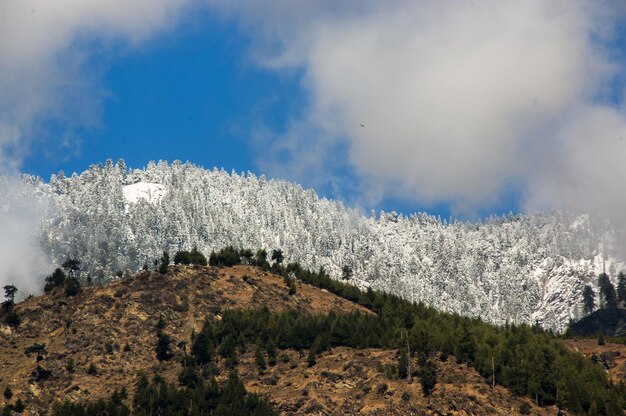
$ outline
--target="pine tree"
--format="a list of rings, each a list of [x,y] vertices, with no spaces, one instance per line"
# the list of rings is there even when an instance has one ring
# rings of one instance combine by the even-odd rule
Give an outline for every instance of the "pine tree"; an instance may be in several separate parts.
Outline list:
[[[398,362],[398,378],[402,379],[406,379],[408,375],[408,362],[409,358],[408,357],[406,349],[402,349],[400,353],[400,356]]]
[[[10,400],[13,396],[13,394],[12,389],[8,386],[4,389],[3,395],[6,400]]]
[[[626,276],[623,271],[618,274],[617,298],[618,300],[619,301],[623,303],[626,302]]]
[[[72,275],[72,276],[69,277],[65,279],[65,292],[66,296],[76,296],[80,291],[81,287],[79,282],[77,278]]]
[[[282,250],[278,249],[276,249],[272,251],[272,255],[271,258],[276,264],[280,265],[282,262],[284,258],[284,256]]]
[[[170,336],[163,332],[164,331],[159,330],[157,334],[157,342],[155,350],[156,352],[156,356],[159,361],[169,361],[172,357],[171,349],[171,345],[172,341]]]
[[[420,368],[420,379],[424,395],[429,396],[432,392],[436,384],[437,379],[436,372],[436,365],[433,361],[429,359]]]
[[[255,353],[255,360],[257,365],[259,369],[259,373],[263,373],[266,369],[266,364],[263,352],[263,349],[261,348],[260,341],[256,344]]]
[[[583,290],[583,300],[585,313],[588,314],[592,313],[595,307],[595,293],[593,289],[590,285],[586,285]]]
[[[605,273],[601,273],[598,278],[598,284],[600,292],[600,303],[602,307],[611,308],[616,308],[617,304],[617,296],[615,288],[611,282],[609,276]]]
[[[167,252],[163,252],[163,254],[160,261],[159,269],[159,273],[162,274],[167,274],[168,266],[170,262],[169,255]]]
[[[200,333],[198,333],[193,341],[191,349],[191,353],[195,359],[198,364],[202,365],[207,364],[213,361],[214,353],[214,346],[211,339],[210,332],[210,327],[207,321],[204,325]]]
[[[342,279],[347,281],[351,279],[353,275],[353,271],[352,268],[346,265],[345,264],[342,268]]]
[[[44,292],[48,292],[57,287],[60,287],[64,285],[66,277],[65,273],[58,267],[53,273],[45,278],[45,283]]]
[[[268,356],[268,363],[270,366],[274,366],[277,362],[277,357],[276,344],[273,339],[271,339],[267,342],[266,349]]]
[[[310,348],[307,357],[307,366],[310,367],[314,366],[316,363],[316,352],[314,348]]]
[[[26,408],[26,406],[21,399],[22,398],[18,398],[13,408],[13,409],[16,413],[21,414]]]

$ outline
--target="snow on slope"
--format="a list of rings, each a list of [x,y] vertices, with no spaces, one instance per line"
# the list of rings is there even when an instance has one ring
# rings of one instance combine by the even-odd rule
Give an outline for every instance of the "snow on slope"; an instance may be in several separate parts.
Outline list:
[[[287,261],[297,261],[307,268],[323,267],[333,275],[340,276],[342,266],[349,265],[354,271],[355,283],[395,293],[412,300],[424,302],[441,310],[479,317],[497,324],[542,321],[545,327],[563,331],[570,319],[580,317],[582,288],[588,283],[595,284],[597,275],[605,266],[613,278],[623,265],[608,248],[600,251],[613,232],[606,223],[595,218],[562,212],[524,216],[493,217],[479,223],[447,222],[425,214],[402,215],[381,212],[380,216],[367,218],[337,202],[318,197],[314,192],[285,181],[270,180],[250,174],[230,174],[215,169],[211,171],[180,163],[150,163],[145,169],[128,172],[123,163],[114,164],[109,161],[70,178],[53,176],[49,184],[40,184],[58,206],[54,216],[42,222],[42,248],[60,262],[67,256],[80,258],[85,270],[104,280],[119,270],[138,270],[146,261],[149,265],[165,250],[172,252],[197,246],[205,254],[229,244],[250,248],[283,249]]]
[[[123,195],[127,202],[132,204],[137,203],[141,198],[152,204],[158,204],[166,193],[165,187],[163,185],[159,184],[144,182],[140,182],[123,186],[122,189]]]

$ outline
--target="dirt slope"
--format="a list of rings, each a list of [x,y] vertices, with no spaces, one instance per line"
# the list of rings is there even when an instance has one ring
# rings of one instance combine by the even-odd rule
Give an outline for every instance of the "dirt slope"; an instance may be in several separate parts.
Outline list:
[[[14,393],[13,402],[19,397],[27,404],[27,415],[44,415],[55,399],[87,400],[107,396],[117,387],[126,386],[131,392],[139,369],[147,369],[149,376],[158,373],[174,383],[181,365],[177,361],[184,353],[181,345],[172,361],[163,364],[156,360],[154,349],[156,343],[155,326],[161,313],[167,323],[166,332],[174,338],[174,347],[181,341],[189,341],[192,330],[198,331],[205,319],[219,319],[221,311],[228,308],[258,308],[267,305],[272,311],[296,309],[306,313],[369,311],[323,290],[298,282],[296,295],[290,295],[282,278],[248,266],[225,268],[172,266],[167,275],[145,272],[130,278],[121,279],[103,287],[87,287],[77,297],[66,297],[59,291],[28,299],[16,305],[23,322],[15,331],[0,324],[0,390],[10,386]],[[533,414],[556,414],[555,409],[538,409],[530,401],[514,397],[503,387],[493,388],[473,370],[456,363],[453,356],[444,362],[438,361],[438,384],[431,398],[422,395],[419,381],[389,380],[378,369],[383,364],[395,362],[397,351],[336,349],[323,353],[312,368],[306,365],[306,352],[280,351],[278,364],[260,375],[255,363],[253,351],[251,347],[242,357],[238,369],[247,389],[267,396],[272,404],[283,414],[345,415],[350,414],[381,415],[437,414],[468,415],[519,414],[520,404],[527,402]],[[37,381],[33,373],[37,365],[37,354],[26,354],[25,350],[37,343],[47,345],[41,366],[53,373],[48,380]],[[98,374],[86,373],[91,363],[95,365]],[[70,359],[74,365],[73,372],[67,369]],[[0,407],[5,399],[0,396]]]

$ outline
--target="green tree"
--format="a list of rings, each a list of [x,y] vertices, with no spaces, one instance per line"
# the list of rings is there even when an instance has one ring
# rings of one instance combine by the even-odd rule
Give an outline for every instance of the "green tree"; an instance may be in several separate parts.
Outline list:
[[[266,250],[262,249],[258,249],[255,256],[254,261],[257,266],[263,267],[267,262],[267,258],[268,254]]]
[[[97,375],[98,371],[97,368],[93,362],[92,362],[88,368],[86,372],[87,374],[92,375]]]
[[[191,264],[206,266],[208,264],[207,259],[197,248],[198,247],[194,247],[190,253],[190,258]]]
[[[6,400],[10,400],[13,396],[13,394],[12,389],[8,386],[4,389],[3,395]]]
[[[159,273],[162,274],[167,274],[168,264],[169,266],[170,260],[169,255],[167,252],[163,252],[163,254],[160,261],[159,268]]]
[[[159,318],[155,327],[158,330],[163,330],[166,326],[166,324],[162,312],[160,315],[159,313]]]
[[[66,277],[65,273],[58,267],[53,273],[45,278],[45,282],[44,291],[48,292],[55,288],[64,286],[65,281]]]
[[[80,283],[76,277],[72,275],[72,276],[69,277],[65,279],[65,292],[66,296],[75,296],[80,292],[81,288],[81,287]]]
[[[212,342],[210,328],[208,321],[206,321],[201,331],[195,337],[192,343],[191,349],[191,353],[195,359],[196,363],[202,365],[207,364],[213,361],[214,353],[214,346]]]
[[[15,296],[18,290],[14,285],[4,285],[5,297],[6,300],[2,302],[0,310],[4,316],[5,322],[10,326],[17,327],[20,323],[20,318],[15,310]]]
[[[71,258],[67,260],[62,264],[62,268],[67,271],[70,276],[74,276],[76,272],[80,270],[80,266],[81,262],[79,260]]]
[[[405,349],[401,349],[400,356],[398,362],[398,377],[401,379],[406,379],[408,375],[408,372],[409,358]]]
[[[351,279],[353,275],[353,271],[352,268],[346,265],[345,264],[342,268],[342,279],[346,281]]]
[[[272,251],[272,255],[271,256],[272,261],[276,261],[274,262],[279,265],[283,262],[284,258],[284,256],[282,250],[278,249],[276,249]]]
[[[583,290],[583,300],[585,313],[588,314],[592,313],[595,307],[595,293],[593,289],[590,285],[586,285]]]
[[[614,286],[610,280],[609,276],[605,273],[601,273],[598,278],[598,284],[600,292],[600,303],[602,307],[611,308],[617,308],[617,294]]]
[[[623,271],[618,274],[617,298],[618,300],[619,301],[623,303],[626,302],[626,276]]]
[[[172,358],[171,345],[172,341],[170,336],[163,332],[160,329],[157,333],[157,342],[155,350],[156,352],[156,356],[159,361],[168,361]]]
[[[179,251],[175,253],[173,260],[174,264],[180,264],[187,265],[191,264],[190,253],[187,251]]]
[[[18,289],[13,285],[7,285],[3,288],[5,292],[5,299],[11,303],[12,304],[14,304],[15,296],[18,291]]]
[[[435,386],[437,381],[436,370],[436,365],[433,361],[429,359],[420,367],[420,379],[424,395],[429,396],[432,392]]]
[[[612,286],[609,276],[605,273],[601,273],[598,277],[599,299],[599,305],[601,309],[607,307],[607,302],[606,304],[607,299],[605,297],[606,292],[608,291],[610,292],[609,286]]]
[[[266,369],[266,362],[264,356],[263,350],[261,346],[260,341],[256,344],[255,353],[255,361],[259,369],[259,373],[263,373]]]
[[[267,343],[266,345],[266,349],[268,356],[268,363],[270,366],[274,366],[277,362],[277,357],[276,344],[274,340],[270,338]]]
[[[26,408],[26,406],[21,399],[22,398],[18,398],[13,408],[13,409],[15,412],[20,414],[23,413]]]
[[[310,348],[307,357],[307,366],[310,367],[314,366],[316,363],[316,353],[315,348]]]

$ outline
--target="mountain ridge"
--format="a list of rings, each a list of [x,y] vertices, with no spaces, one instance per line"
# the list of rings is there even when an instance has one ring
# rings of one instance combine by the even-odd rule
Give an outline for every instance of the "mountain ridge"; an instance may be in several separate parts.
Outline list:
[[[595,275],[607,267],[613,276],[623,265],[610,250],[613,231],[607,223],[590,216],[560,212],[527,216],[492,217],[479,223],[449,222],[425,214],[399,215],[393,212],[368,218],[338,202],[319,197],[312,191],[283,180],[267,180],[264,176],[229,174],[222,170],[207,170],[183,163],[151,162],[146,168],[129,170],[123,161],[113,164],[110,160],[104,165],[97,165],[78,175],[53,175],[48,184],[31,177],[25,179],[26,193],[36,194],[55,208],[45,211],[40,230],[41,247],[58,264],[68,258],[79,258],[83,264],[84,272],[104,281],[119,271],[135,271],[159,257],[164,250],[172,252],[196,246],[207,253],[225,246],[280,248],[288,261],[296,261],[309,269],[323,267],[338,279],[345,265],[353,270],[352,283],[397,294],[414,301],[420,301],[444,311],[480,317],[494,324],[542,322],[545,328],[563,332],[569,321],[582,317],[581,294],[585,284],[595,285]],[[142,183],[157,185],[159,196],[149,200],[136,194],[129,199],[126,187]]]

